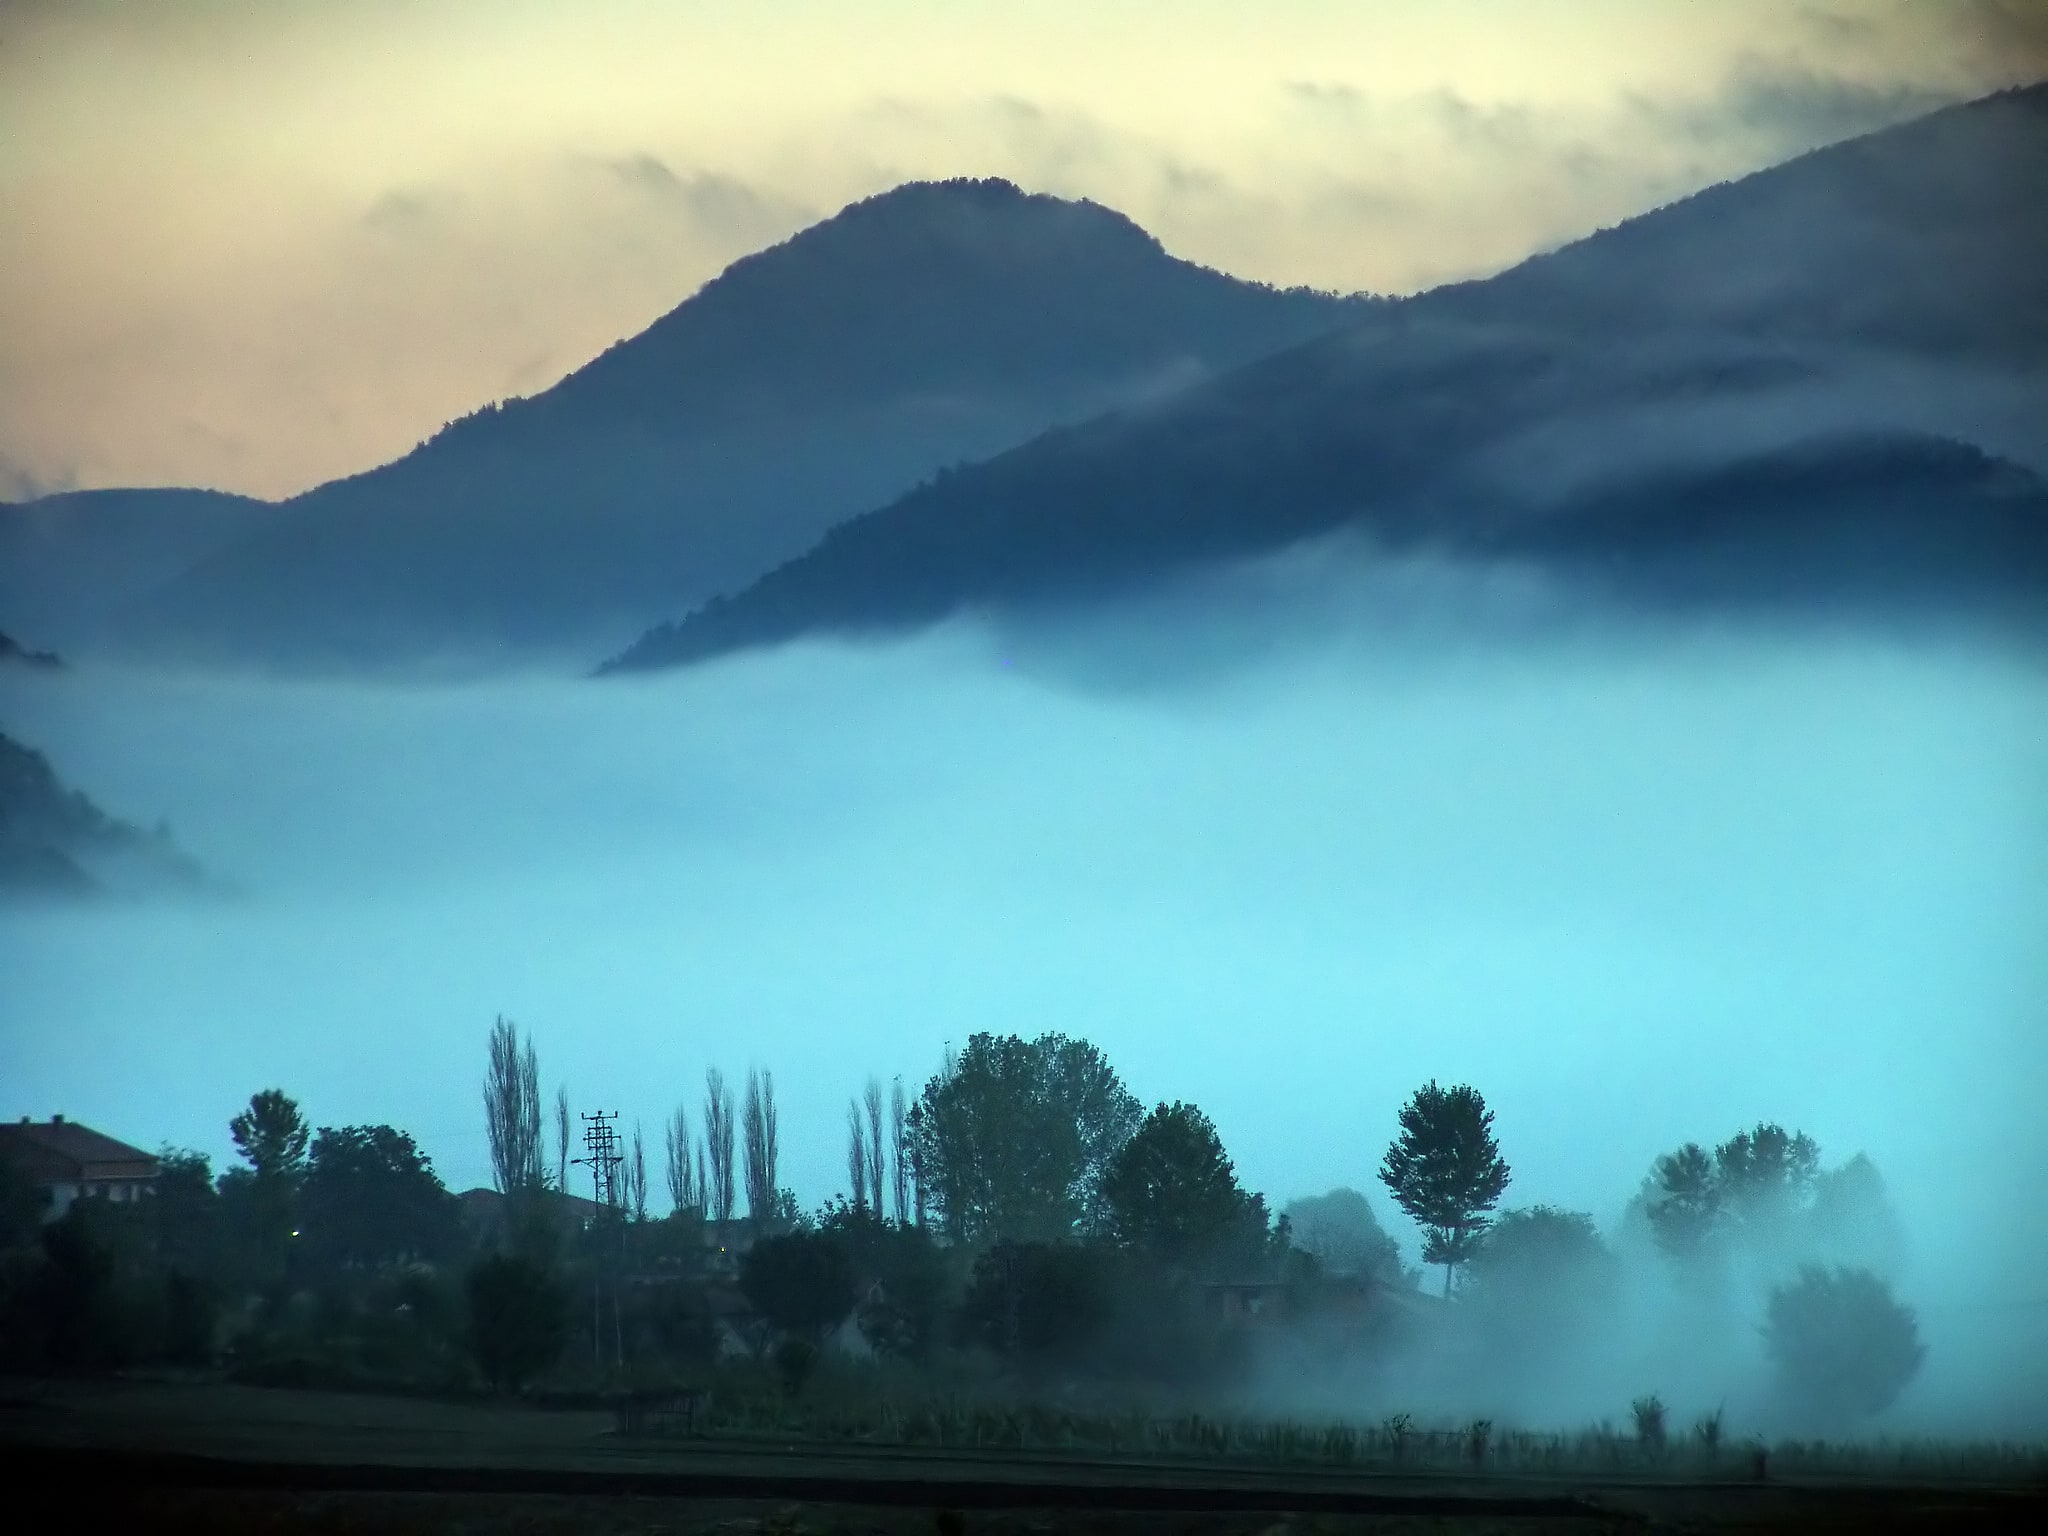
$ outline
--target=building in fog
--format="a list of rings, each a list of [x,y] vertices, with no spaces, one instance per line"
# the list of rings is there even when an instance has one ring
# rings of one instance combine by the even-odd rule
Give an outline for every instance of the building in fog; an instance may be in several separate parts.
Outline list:
[[[0,1155],[45,1196],[44,1219],[56,1220],[80,1197],[103,1198],[118,1202],[133,1202],[152,1190],[161,1168],[157,1157],[58,1114],[45,1123],[23,1118],[17,1123],[0,1123]]]

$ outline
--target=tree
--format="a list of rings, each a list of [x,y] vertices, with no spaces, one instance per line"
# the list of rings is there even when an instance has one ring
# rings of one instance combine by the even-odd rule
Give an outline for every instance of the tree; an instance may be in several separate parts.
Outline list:
[[[1868,1269],[1882,1276],[1897,1270],[1905,1247],[1904,1231],[1888,1198],[1882,1177],[1869,1158],[1859,1153],[1845,1164],[1818,1176],[1810,1212],[1810,1246],[1830,1262]]]
[[[851,1193],[850,1202],[855,1209],[864,1212],[870,1210],[867,1193],[869,1177],[867,1141],[862,1121],[859,1100],[850,1100],[847,1112],[848,1139],[847,1146],[847,1168]]]
[[[1493,1115],[1478,1092],[1466,1084],[1443,1090],[1433,1079],[1414,1094],[1398,1115],[1402,1134],[1390,1145],[1379,1174],[1402,1209],[1425,1229],[1424,1262],[1445,1265],[1445,1295],[1449,1293],[1457,1266],[1466,1260],[1487,1225],[1487,1216],[1509,1183],[1511,1173],[1492,1134]]]
[[[968,1337],[997,1353],[1031,1366],[1077,1360],[1099,1343],[1112,1315],[1111,1275],[1103,1251],[1075,1243],[1015,1243],[1004,1241],[983,1253],[977,1260],[962,1303],[959,1323]]]
[[[835,1232],[798,1231],[756,1239],[742,1261],[738,1286],[750,1306],[768,1324],[783,1333],[816,1346],[852,1312],[857,1293],[853,1263],[844,1239]]]
[[[635,1222],[645,1222],[647,1218],[647,1177],[644,1141],[641,1125],[636,1120],[627,1167],[627,1205]]]
[[[1467,1283],[1460,1296],[1476,1317],[1489,1360],[1552,1359],[1578,1349],[1590,1332],[1611,1316],[1620,1279],[1619,1265],[1588,1214],[1543,1206],[1503,1212],[1476,1243],[1467,1263]]]
[[[1658,1159],[1645,1189],[1645,1210],[1656,1239],[1667,1255],[1697,1276],[1735,1251],[1775,1265],[1809,1248],[1817,1229],[1810,1220],[1830,1178],[1819,1169],[1819,1148],[1812,1138],[1771,1123],[1761,1123],[1723,1142],[1711,1153],[1694,1141]],[[1867,1193],[1868,1174],[1844,1172],[1850,1182],[1831,1191],[1837,1199]]]
[[[1667,1255],[1682,1263],[1691,1264],[1701,1256],[1720,1223],[1721,1192],[1711,1157],[1698,1143],[1689,1143],[1659,1158],[1655,1164],[1646,1212],[1657,1242]]]
[[[878,1220],[887,1219],[885,1191],[887,1180],[887,1162],[883,1112],[883,1096],[879,1079],[870,1076],[865,1086],[862,1100],[868,1131],[868,1160],[873,1209]]]
[[[311,1133],[297,1103],[277,1088],[253,1094],[248,1106],[230,1121],[230,1133],[235,1146],[257,1179],[295,1180],[304,1168]]]
[[[44,1214],[49,1202],[48,1190],[32,1181],[13,1160],[0,1155],[0,1251],[26,1245],[40,1238]]]
[[[1767,1350],[1788,1406],[1816,1430],[1836,1432],[1892,1404],[1917,1371],[1925,1356],[1913,1311],[1897,1301],[1884,1281],[1868,1270],[1806,1266],[1795,1281],[1771,1292],[1764,1331]]]
[[[268,1284],[283,1278],[288,1260],[299,1184],[304,1174],[310,1131],[296,1101],[273,1088],[253,1095],[247,1107],[230,1121],[230,1133],[239,1153],[249,1166],[245,1180],[223,1181],[222,1193],[227,1210],[240,1218],[241,1234],[261,1282]]]
[[[217,1274],[221,1241],[220,1197],[215,1187],[208,1157],[204,1153],[165,1146],[159,1152],[159,1173],[148,1208],[154,1232],[155,1259],[163,1268],[193,1276]]]
[[[303,1187],[300,1214],[302,1240],[312,1256],[333,1267],[374,1267],[413,1258],[436,1260],[452,1255],[460,1241],[459,1219],[454,1200],[410,1135],[386,1125],[321,1128],[314,1142]]]
[[[127,1362],[132,1342],[116,1305],[114,1255],[103,1226],[106,1214],[99,1201],[75,1199],[62,1217],[41,1227],[42,1264],[30,1284],[30,1316],[46,1363],[64,1370],[118,1366]]]
[[[891,1123],[892,1185],[895,1219],[899,1225],[909,1225],[911,1221],[909,1194],[909,1170],[906,1163],[907,1109],[902,1080],[898,1076],[891,1084]]]
[[[1266,1236],[1263,1206],[1239,1186],[1232,1164],[1210,1119],[1193,1105],[1159,1103],[1110,1162],[1101,1182],[1109,1232],[1118,1242],[1171,1264],[1238,1259],[1261,1248]]]
[[[494,1254],[483,1257],[470,1269],[466,1286],[469,1315],[469,1340],[473,1358],[488,1383],[502,1390],[514,1391],[558,1360],[568,1336],[568,1297],[565,1289],[543,1265],[513,1254]]]
[[[571,1131],[569,1098],[565,1086],[559,1086],[554,1105],[557,1154],[555,1190],[566,1193],[568,1188],[567,1179]]]
[[[1031,1041],[980,1033],[927,1084],[906,1123],[915,1184],[953,1241],[1064,1236],[1102,1228],[1101,1179],[1110,1161],[1133,1133],[1144,1112],[1097,1049],[1088,1043],[1051,1033]]]
[[[507,1197],[528,1194],[543,1188],[542,1117],[536,1053],[529,1037],[522,1048],[514,1022],[499,1016],[489,1036],[489,1064],[483,1090],[486,1126],[495,1185]]]
[[[701,1151],[697,1151],[694,1162],[686,1107],[679,1105],[672,1114],[666,1133],[666,1170],[668,1187],[676,1213],[694,1213],[700,1220],[706,1203],[703,1181],[703,1160]]]
[[[875,1224],[877,1240],[870,1256],[875,1285],[857,1309],[856,1320],[861,1334],[878,1354],[922,1361],[936,1342],[951,1285],[951,1273],[944,1254],[927,1230],[900,1222],[891,1227]]]
[[[704,1112],[705,1138],[709,1175],[706,1199],[711,1217],[722,1226],[731,1220],[736,1201],[734,1108],[731,1090],[716,1067],[707,1069]]]
[[[745,1102],[743,1147],[745,1164],[745,1183],[750,1220],[759,1228],[772,1220],[778,1185],[778,1128],[773,1073],[749,1071]]]
[[[1379,1224],[1365,1195],[1354,1189],[1342,1186],[1320,1196],[1304,1197],[1291,1202],[1283,1213],[1294,1248],[1313,1257],[1324,1272],[1340,1276],[1354,1276],[1398,1285],[1410,1277],[1401,1262],[1398,1244]]]
[[[1760,1123],[1751,1130],[1740,1132],[1715,1150],[1715,1173],[1724,1213],[1743,1227],[1752,1241],[1767,1242],[1782,1239],[1794,1217],[1805,1210],[1812,1198],[1818,1177],[1820,1151],[1813,1139],[1802,1133],[1789,1133],[1774,1123]]]

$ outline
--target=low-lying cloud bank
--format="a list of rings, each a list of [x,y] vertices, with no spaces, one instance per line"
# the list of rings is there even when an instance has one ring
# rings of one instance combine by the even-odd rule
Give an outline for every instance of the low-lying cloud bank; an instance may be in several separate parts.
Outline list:
[[[416,1132],[454,1188],[488,1181],[478,1094],[486,1029],[500,1011],[534,1031],[545,1088],[656,1128],[711,1063],[776,1070],[788,1178],[808,1206],[837,1188],[844,1098],[873,1072],[919,1082],[970,1031],[1064,1031],[1096,1041],[1143,1100],[1186,1098],[1212,1113],[1247,1182],[1279,1201],[1345,1183],[1370,1188],[1400,1100],[1429,1076],[1483,1089],[1516,1178],[1505,1203],[1588,1209],[1610,1233],[1656,1153],[1772,1119],[1814,1135],[1832,1164],[1866,1151],[1882,1169],[1911,1244],[1900,1293],[1919,1309],[1929,1363],[1891,1422],[1962,1430],[2048,1429],[2048,1399],[2012,1369],[2048,1342],[2035,1195],[2048,1165],[2038,1106],[2048,873],[2048,684],[2036,659],[1963,641],[1573,624],[1533,585],[1446,638],[1442,586],[1310,588],[1271,566],[1231,590],[1193,589],[1111,615],[956,625],[916,643],[787,649],[645,680],[516,679],[412,688],[85,671],[5,683],[6,723],[104,803],[156,818],[239,895],[0,914],[0,1070],[17,1114],[65,1112],[127,1139],[226,1149],[225,1121],[254,1088],[285,1086],[318,1124],[388,1121]]]

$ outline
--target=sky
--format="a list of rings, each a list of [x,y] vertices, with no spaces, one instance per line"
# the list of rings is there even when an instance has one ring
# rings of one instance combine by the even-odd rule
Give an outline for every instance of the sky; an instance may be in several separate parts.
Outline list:
[[[482,402],[538,391],[675,305],[734,259],[906,179],[991,174],[1126,211],[1180,256],[1273,283],[1401,293],[1490,270],[1722,179],[1942,104],[2048,74],[2048,22],[2029,0],[1660,3],[1608,0],[1143,5],[1115,0],[713,6],[624,0],[320,4],[273,0],[131,7],[0,1],[0,498],[95,486],[186,484],[279,497],[392,458]]]

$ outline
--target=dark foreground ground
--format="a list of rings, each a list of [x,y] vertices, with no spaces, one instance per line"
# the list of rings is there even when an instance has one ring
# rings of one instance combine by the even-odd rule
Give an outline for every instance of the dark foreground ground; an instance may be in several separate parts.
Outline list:
[[[2048,1492],[2038,1488],[1570,1479],[1410,1477],[1016,1456],[723,1444],[620,1436],[609,1415],[189,1383],[0,1384],[0,1481],[11,1528],[187,1532],[455,1533],[516,1532],[544,1536],[743,1533],[1099,1533],[1103,1536],[1335,1536],[1369,1532],[1513,1533],[2034,1530],[2048,1513]]]

